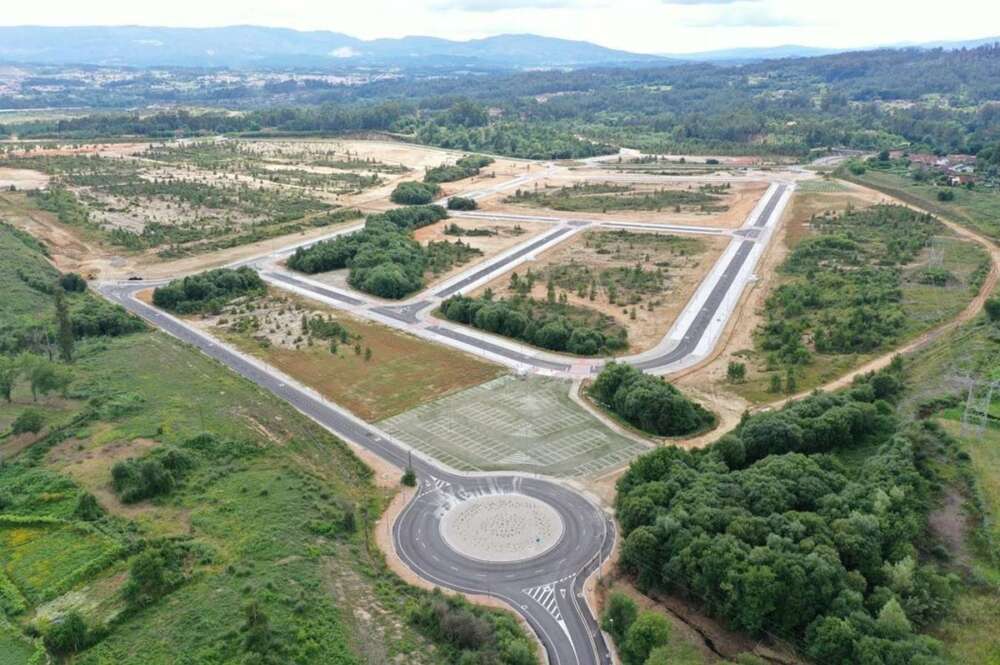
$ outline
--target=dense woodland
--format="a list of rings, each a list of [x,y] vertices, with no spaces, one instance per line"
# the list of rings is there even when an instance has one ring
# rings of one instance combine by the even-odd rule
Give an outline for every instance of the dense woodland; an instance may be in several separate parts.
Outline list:
[[[282,107],[282,96],[262,96],[242,114],[169,111],[149,115],[109,113],[65,120],[22,123],[5,128],[23,138],[51,135],[86,137],[129,134],[157,136],[272,131],[298,133],[361,131],[389,131],[411,136],[424,143],[463,150],[537,158],[573,158],[605,153],[620,145],[656,152],[679,152],[804,155],[813,149],[837,146],[869,150],[906,144],[946,152],[978,152],[1000,139],[1000,46],[987,46],[966,50],[878,50],[732,66],[703,64],[482,74],[473,76],[458,73],[425,77],[417,73],[363,85],[300,90],[299,103]],[[113,93],[93,105],[114,109]],[[220,96],[207,106],[227,107],[226,96]],[[136,103],[133,97],[120,108]]]
[[[659,377],[645,373],[630,365],[611,362],[603,369],[589,390],[589,394],[599,403],[627,422],[646,432],[661,436],[675,436],[691,434],[715,424],[716,418],[703,407],[687,398],[676,388]]]
[[[861,663],[939,663],[937,642],[916,632],[948,612],[958,579],[944,573],[920,548],[935,484],[940,480],[931,457],[955,455],[954,441],[932,423],[908,424],[897,419],[891,406],[903,388],[903,365],[897,360],[889,369],[858,379],[850,389],[836,394],[817,394],[780,410],[746,417],[737,429],[704,450],[688,451],[668,446],[636,460],[618,483],[617,512],[625,538],[621,562],[642,587],[686,595],[734,627],[754,635],[792,642],[815,662],[833,665]]]

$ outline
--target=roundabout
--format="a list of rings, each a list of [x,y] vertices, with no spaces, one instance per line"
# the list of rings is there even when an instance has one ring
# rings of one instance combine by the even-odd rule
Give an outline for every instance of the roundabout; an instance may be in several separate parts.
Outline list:
[[[558,544],[564,532],[564,523],[556,510],[541,500],[521,494],[492,494],[477,497],[458,503],[446,511],[440,521],[441,534],[445,543],[456,552],[474,560],[498,563],[508,563],[532,559],[545,553]]]

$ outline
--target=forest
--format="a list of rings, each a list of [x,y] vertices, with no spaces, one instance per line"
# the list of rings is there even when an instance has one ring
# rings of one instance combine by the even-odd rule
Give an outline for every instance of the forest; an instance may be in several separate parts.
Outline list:
[[[169,111],[150,114],[114,113],[113,95],[94,104],[110,111],[77,118],[16,123],[0,127],[0,133],[16,133],[21,139],[46,136],[87,138],[118,135],[165,136],[228,133],[320,133],[387,131],[415,138],[422,143],[461,150],[531,158],[577,158],[612,152],[611,145],[622,145],[652,152],[805,156],[811,150],[835,146],[869,150],[911,144],[915,149],[976,153],[1000,139],[1000,46],[953,51],[905,49],[854,52],[813,58],[795,58],[732,66],[691,63],[668,66],[581,69],[425,77],[417,73],[364,85],[305,90],[297,104],[281,105],[281,95],[261,98],[240,113]],[[226,109],[235,98],[218,97],[207,106]],[[118,108],[135,105],[132,99]]]
[[[917,632],[949,611],[958,579],[944,572],[921,548],[934,486],[941,480],[932,456],[954,454],[956,444],[939,426],[928,422],[909,423],[895,417],[892,403],[898,399],[904,386],[904,365],[898,357],[887,369],[858,378],[850,388],[835,394],[818,393],[777,411],[745,416],[737,429],[703,450],[690,451],[668,446],[637,459],[619,481],[616,510],[625,538],[621,563],[642,588],[676,593],[691,599],[732,626],[755,636],[790,641],[813,661],[833,665],[860,663],[940,663],[938,642]]]

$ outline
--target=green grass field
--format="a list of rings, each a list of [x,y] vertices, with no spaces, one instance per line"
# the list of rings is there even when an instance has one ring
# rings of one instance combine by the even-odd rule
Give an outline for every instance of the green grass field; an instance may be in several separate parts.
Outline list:
[[[947,202],[938,201],[937,193],[944,188],[937,185],[917,182],[911,178],[895,173],[869,169],[861,176],[841,176],[847,179],[883,192],[905,202],[922,208],[932,213],[967,226],[994,240],[1000,240],[1000,192],[991,190],[977,189],[969,190],[962,187],[950,187],[946,189],[954,194],[954,200]]]

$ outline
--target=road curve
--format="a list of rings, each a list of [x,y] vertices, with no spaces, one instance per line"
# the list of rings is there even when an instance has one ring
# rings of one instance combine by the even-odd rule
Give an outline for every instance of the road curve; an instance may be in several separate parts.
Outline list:
[[[612,519],[584,496],[564,486],[539,477],[510,474],[462,474],[441,465],[340,408],[270,366],[223,343],[183,321],[137,299],[135,293],[150,286],[146,283],[95,283],[97,291],[167,333],[196,348],[289,404],[344,440],[359,445],[401,469],[411,463],[419,480],[418,491],[392,527],[393,544],[401,559],[419,576],[434,584],[460,592],[492,596],[507,603],[527,620],[545,649],[550,665],[606,665],[612,663],[610,650],[584,597],[583,583],[612,552],[616,532]],[[449,546],[440,535],[439,522],[445,510],[459,502],[487,494],[519,493],[539,499],[556,510],[563,522],[563,536],[553,548],[533,559],[510,563],[488,563],[463,556]]]

